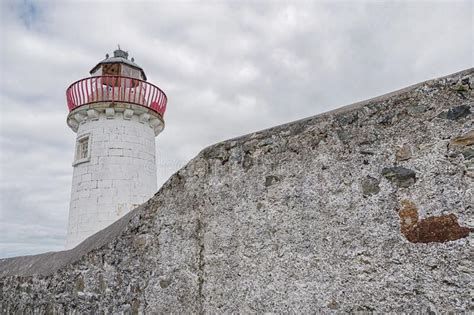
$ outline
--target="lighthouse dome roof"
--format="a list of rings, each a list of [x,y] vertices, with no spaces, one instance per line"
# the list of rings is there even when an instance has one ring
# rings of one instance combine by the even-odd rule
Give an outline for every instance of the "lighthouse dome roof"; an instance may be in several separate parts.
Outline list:
[[[90,74],[93,74],[97,69],[98,68],[104,64],[122,63],[137,69],[140,70],[141,73],[144,79],[145,80],[146,80],[146,76],[144,71],[143,68],[134,62],[134,58],[128,59],[128,52],[123,50],[119,49],[115,50],[113,56],[108,56],[110,55],[106,54],[106,58],[101,61],[95,66],[90,70]]]

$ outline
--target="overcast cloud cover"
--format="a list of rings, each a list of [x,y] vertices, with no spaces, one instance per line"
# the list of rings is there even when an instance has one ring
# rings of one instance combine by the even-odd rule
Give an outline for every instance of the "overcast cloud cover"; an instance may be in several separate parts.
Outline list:
[[[63,248],[66,236],[75,134],[67,127],[65,91],[69,84],[88,75],[89,70],[120,44],[146,71],[149,81],[161,87],[169,98],[165,131],[156,139],[159,186],[204,147],[226,139],[323,112],[401,88],[422,81],[468,68],[473,65],[473,1],[370,1],[286,2],[216,1],[184,2],[80,1],[3,1],[1,1],[0,73],[0,257],[39,253]]]

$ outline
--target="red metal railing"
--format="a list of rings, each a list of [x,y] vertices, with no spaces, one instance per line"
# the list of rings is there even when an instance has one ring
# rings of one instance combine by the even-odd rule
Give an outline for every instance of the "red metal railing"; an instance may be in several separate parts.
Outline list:
[[[89,104],[100,102],[117,102],[134,104],[143,106],[151,109],[163,116],[165,112],[167,103],[167,96],[161,89],[154,85],[145,81],[133,78],[121,76],[93,76],[75,82],[69,86],[66,92],[67,104],[70,111],[78,107]]]

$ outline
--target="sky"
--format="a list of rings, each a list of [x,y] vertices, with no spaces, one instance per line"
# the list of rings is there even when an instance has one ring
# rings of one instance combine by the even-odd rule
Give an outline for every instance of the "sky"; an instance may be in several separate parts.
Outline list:
[[[156,138],[158,181],[158,188],[175,172],[207,146],[224,140],[327,111],[402,88],[415,83],[473,67],[474,10],[472,1],[211,1],[20,1],[0,0],[0,258],[63,250],[66,237],[75,135],[66,125],[67,110],[65,91],[72,82],[89,76],[89,70],[120,44],[146,72],[149,81],[163,89],[168,97],[165,131]]]

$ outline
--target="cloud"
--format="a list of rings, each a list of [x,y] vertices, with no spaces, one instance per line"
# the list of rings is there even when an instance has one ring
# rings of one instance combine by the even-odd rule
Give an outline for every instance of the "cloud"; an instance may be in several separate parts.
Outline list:
[[[169,97],[165,131],[156,139],[158,177],[159,185],[203,148],[216,142],[333,109],[337,107],[385,93],[424,80],[472,67],[473,45],[472,1],[356,2],[329,1],[325,2],[186,2],[169,1],[130,3],[121,2],[3,1],[0,5],[1,18],[0,43],[0,214],[0,257],[63,249],[65,236],[72,171],[71,165],[75,136],[65,123],[67,111],[64,93],[69,84],[88,75],[90,69],[119,43],[146,71],[149,81],[161,87]]]

